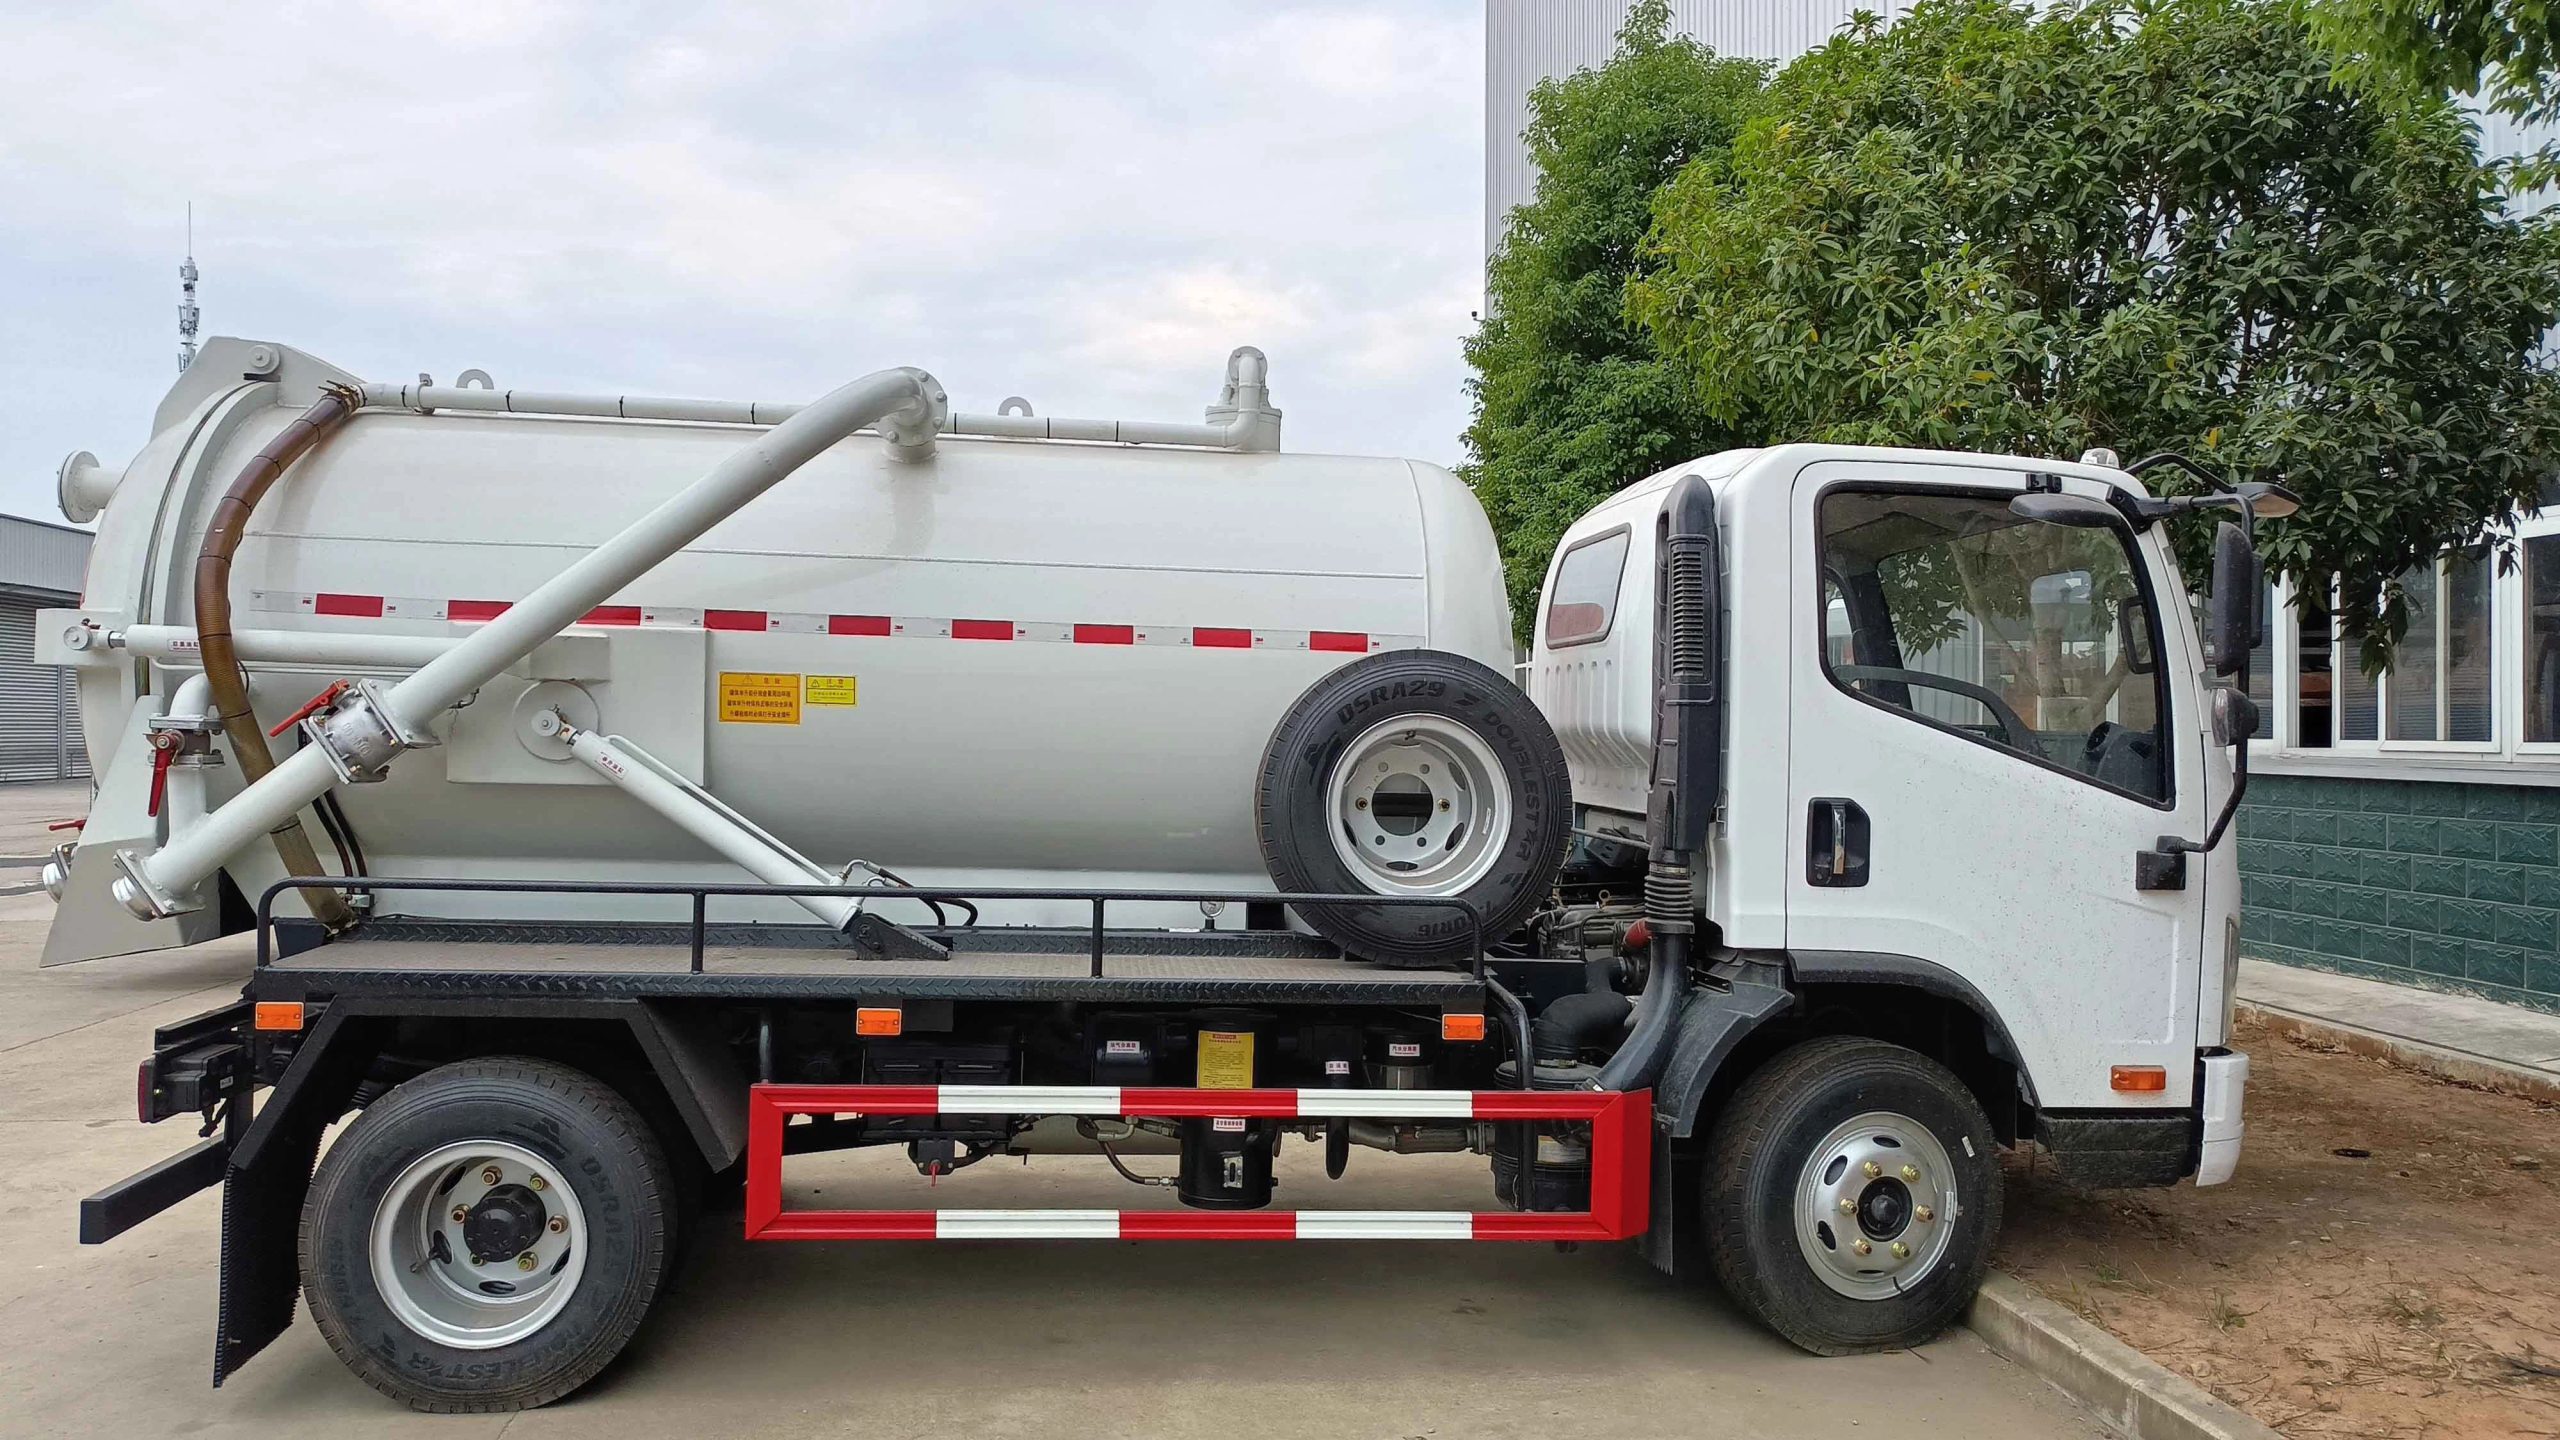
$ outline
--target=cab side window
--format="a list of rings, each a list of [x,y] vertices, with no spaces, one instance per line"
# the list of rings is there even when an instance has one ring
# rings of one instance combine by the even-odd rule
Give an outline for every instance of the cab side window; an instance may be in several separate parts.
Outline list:
[[[1631,533],[1624,526],[1576,543],[1559,560],[1544,620],[1544,641],[1550,648],[1605,639],[1612,625]]]
[[[1823,664],[1833,682],[1854,695],[1930,726],[2148,801],[2162,803],[2171,795],[2156,611],[2129,533],[2119,528],[2069,527],[2015,516],[2005,494],[1846,488],[1826,492],[1819,513],[1824,616]]]

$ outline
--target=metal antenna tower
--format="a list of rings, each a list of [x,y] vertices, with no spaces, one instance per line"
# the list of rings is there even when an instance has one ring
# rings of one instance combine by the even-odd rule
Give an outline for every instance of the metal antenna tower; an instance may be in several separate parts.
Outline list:
[[[192,254],[192,202],[187,205],[186,237],[186,256],[179,270],[182,286],[182,297],[178,310],[179,350],[178,364],[182,373],[191,365],[196,356],[200,311],[196,299],[199,271]]]

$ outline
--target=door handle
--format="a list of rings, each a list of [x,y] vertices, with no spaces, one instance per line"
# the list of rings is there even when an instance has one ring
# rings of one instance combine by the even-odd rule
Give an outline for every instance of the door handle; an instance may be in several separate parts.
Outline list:
[[[1835,888],[1860,887],[1868,881],[1871,824],[1865,811],[1855,802],[1838,796],[1812,799],[1808,816],[1807,883],[1813,886]]]

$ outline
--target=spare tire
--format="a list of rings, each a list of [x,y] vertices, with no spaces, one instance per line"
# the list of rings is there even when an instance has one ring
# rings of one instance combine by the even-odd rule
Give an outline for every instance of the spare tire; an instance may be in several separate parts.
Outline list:
[[[1571,790],[1563,754],[1550,726],[1522,692],[1500,674],[1473,660],[1446,652],[1407,650],[1372,655],[1335,670],[1311,687],[1279,722],[1265,755],[1255,806],[1261,847],[1270,874],[1283,892],[1450,897],[1471,903],[1483,918],[1483,941],[1489,945],[1519,925],[1548,894],[1564,858],[1570,832]],[[1424,906],[1301,906],[1305,922],[1350,953],[1391,967],[1427,967],[1473,957],[1469,928],[1460,912]]]

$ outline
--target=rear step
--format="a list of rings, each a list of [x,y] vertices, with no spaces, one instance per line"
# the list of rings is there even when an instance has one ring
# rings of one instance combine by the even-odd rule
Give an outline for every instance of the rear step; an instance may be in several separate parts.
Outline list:
[[[1634,1237],[1646,1228],[1650,1202],[1651,1092],[1301,1089],[1216,1089],[958,1085],[924,1086],[758,1084],[749,1090],[745,1235],[750,1240],[1155,1239],[1229,1240],[1388,1239],[1609,1241]],[[1447,1211],[787,1210],[782,1207],[781,1166],[787,1118],[795,1114],[904,1116],[935,1114],[1524,1120],[1585,1120],[1591,1125],[1589,1210],[1575,1212]]]

